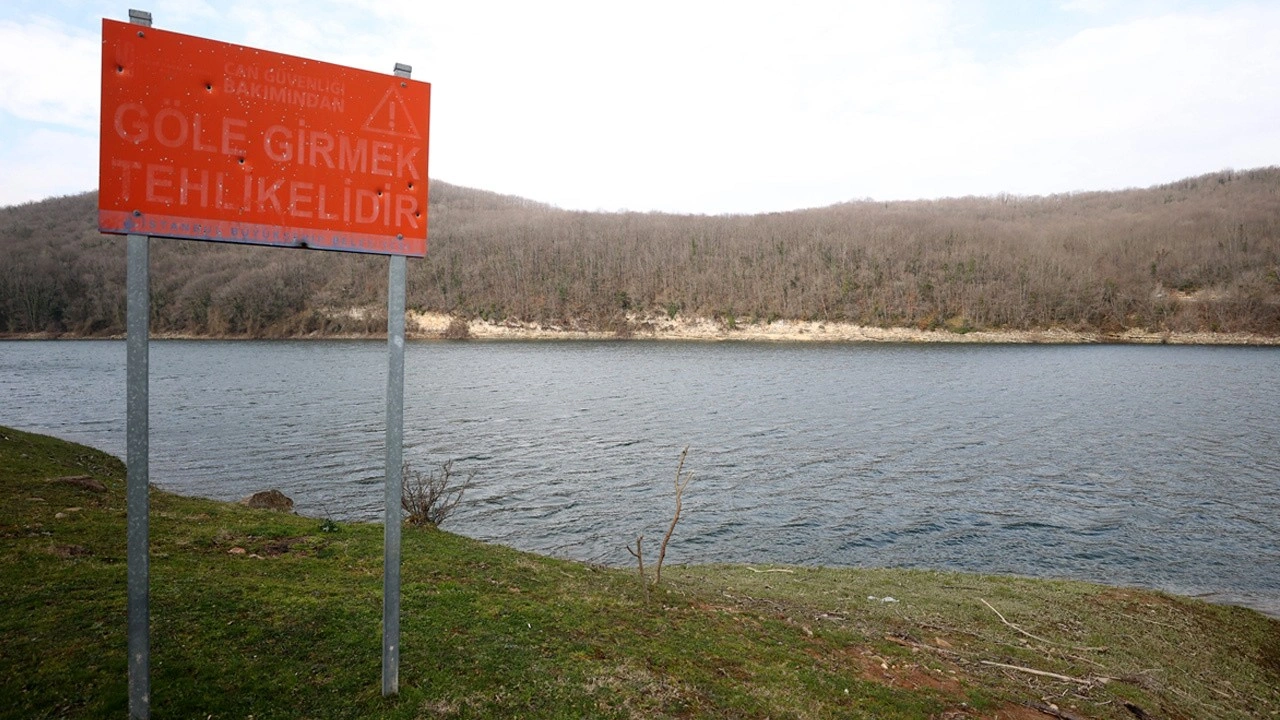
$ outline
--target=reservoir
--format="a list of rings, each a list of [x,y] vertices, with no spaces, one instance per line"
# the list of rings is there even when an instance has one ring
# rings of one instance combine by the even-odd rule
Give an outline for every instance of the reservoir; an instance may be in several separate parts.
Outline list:
[[[406,346],[405,459],[424,473],[451,459],[455,475],[475,479],[445,528],[453,532],[548,555],[621,566],[633,563],[625,547],[642,533],[653,554],[672,517],[676,463],[688,445],[683,513],[668,548],[667,562],[916,567],[1076,579],[1156,588],[1249,606],[1280,617],[1280,349],[1239,347],[848,344],[585,342],[420,342]],[[276,487],[295,500],[298,513],[340,520],[381,520],[386,364],[385,341],[153,341],[151,345],[151,481],[174,492],[231,500]],[[0,341],[0,424],[81,442],[125,456],[125,344],[121,341]]]

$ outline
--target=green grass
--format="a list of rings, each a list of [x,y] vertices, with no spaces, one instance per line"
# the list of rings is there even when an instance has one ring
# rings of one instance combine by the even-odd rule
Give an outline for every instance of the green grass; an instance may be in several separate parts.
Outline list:
[[[633,569],[610,569],[532,555],[434,530],[406,527],[403,535],[402,660],[399,697],[380,696],[382,527],[340,522],[337,532],[322,532],[323,521],[151,491],[152,713],[156,718],[894,718],[1049,717],[1033,707],[1054,705],[1083,718],[1131,718],[1126,701],[1159,718],[1280,717],[1280,622],[1254,612],[1144,591],[1076,583],[915,571],[717,566],[666,567],[663,584],[646,596]],[[124,467],[119,461],[93,449],[0,427],[0,718],[126,716]],[[50,479],[89,474],[107,487],[103,494]],[[1069,676],[1067,681],[987,664],[994,662]]]

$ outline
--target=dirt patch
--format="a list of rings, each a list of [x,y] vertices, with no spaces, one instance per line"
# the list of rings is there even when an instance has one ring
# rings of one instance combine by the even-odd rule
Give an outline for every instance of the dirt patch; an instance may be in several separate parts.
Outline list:
[[[92,551],[88,548],[78,545],[59,544],[50,548],[49,551],[53,555],[62,559],[70,559],[88,557],[92,555]]]
[[[66,476],[49,479],[49,482],[59,484],[68,485],[92,492],[97,493],[105,493],[107,490],[106,486],[101,482],[88,475],[79,475],[77,476]]]
[[[308,542],[308,538],[302,537],[273,538],[262,546],[261,553],[268,557],[275,557],[290,553],[298,546]]]
[[[306,536],[297,536],[270,538],[219,533],[212,541],[212,549],[218,552],[236,556],[244,556],[260,559],[278,557],[285,555],[312,555],[315,549],[313,545],[314,539]]]
[[[898,661],[880,656],[869,650],[863,650],[851,656],[860,669],[864,679],[892,687],[913,690],[929,689],[951,696],[963,696],[963,689],[958,679],[947,671],[931,669],[916,663]]]
[[[868,648],[848,647],[840,650],[848,662],[857,667],[863,680],[902,690],[932,692],[949,707],[936,717],[947,720],[982,718],[992,720],[1043,720],[1054,715],[1036,707],[1037,702],[1019,703],[1006,701],[993,708],[980,710],[969,705],[964,683],[971,679],[968,674],[943,662],[941,668],[932,668],[918,663],[880,655]],[[1068,713],[1058,717],[1075,717]]]

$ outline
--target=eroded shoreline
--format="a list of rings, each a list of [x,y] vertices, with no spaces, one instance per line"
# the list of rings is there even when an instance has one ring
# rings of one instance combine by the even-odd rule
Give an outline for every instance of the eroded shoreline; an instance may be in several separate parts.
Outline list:
[[[886,328],[836,322],[785,320],[728,323],[719,319],[632,315],[617,329],[601,329],[577,323],[532,323],[511,319],[500,321],[473,319],[462,323],[453,316],[442,313],[410,311],[406,312],[406,337],[410,340],[456,339],[529,341],[616,340],[628,339],[666,341],[820,343],[1055,344],[1059,345],[1116,344],[1235,346],[1280,347],[1280,337],[1248,333],[1183,332],[1127,329],[1111,333],[1078,331],[1060,328],[1033,330],[977,330],[960,332],[948,329]],[[206,335],[183,333],[152,333],[152,339],[268,339],[367,340],[385,337],[385,333],[319,333],[284,335]],[[88,336],[69,333],[0,334],[0,340],[123,339],[124,335]]]
[[[1280,338],[1246,333],[1199,333],[1153,332],[1135,329],[1114,333],[1089,333],[1060,329],[1017,331],[1013,330],[957,332],[945,329],[883,328],[844,323],[787,320],[729,325],[722,321],[702,318],[693,319],[646,316],[630,316],[626,327],[620,331],[579,328],[571,326],[510,321],[496,322],[476,319],[467,323],[467,338],[482,340],[576,340],[633,339],[687,341],[808,342],[839,343],[879,342],[888,343],[1069,344],[1123,343],[1148,344],[1273,346],[1280,345]],[[445,314],[408,312],[406,326],[410,338],[447,338],[453,318]]]

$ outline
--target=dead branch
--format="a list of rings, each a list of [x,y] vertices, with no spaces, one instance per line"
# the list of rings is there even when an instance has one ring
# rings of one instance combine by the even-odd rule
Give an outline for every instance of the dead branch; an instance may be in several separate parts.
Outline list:
[[[1154,720],[1154,718],[1141,707],[1129,701],[1125,701],[1122,706],[1139,720]]]
[[[1098,651],[1105,650],[1105,647],[1084,647],[1069,645],[1048,640],[1027,632],[1018,626],[1010,622],[996,609],[989,603],[985,599],[979,598],[982,603],[998,616],[1002,623],[1016,631],[1030,638],[1046,644],[1061,647],[1065,647],[1080,651]]]
[[[642,545],[643,535],[639,535],[635,543],[635,549],[628,545],[627,549],[630,554],[638,560],[638,569],[642,585],[644,589],[646,601],[649,599],[649,590],[647,578],[644,570]]]
[[[985,660],[980,660],[980,664],[1017,671],[1081,685],[1106,684],[1114,680],[1115,678],[1097,676],[1083,679],[1031,668]]]
[[[655,585],[661,582],[661,571],[667,547],[682,510],[682,495],[686,486],[692,477],[692,472],[684,476],[683,481],[681,476],[683,465],[690,447],[686,446],[681,454],[675,476],[675,509],[672,521],[662,541],[656,568]]]
[[[417,526],[438,526],[454,512],[466,490],[470,488],[476,474],[473,470],[460,485],[456,483],[452,459],[441,463],[439,474],[429,470],[425,474],[413,469],[408,461],[402,462],[401,475],[402,491],[401,502],[405,523]]]

